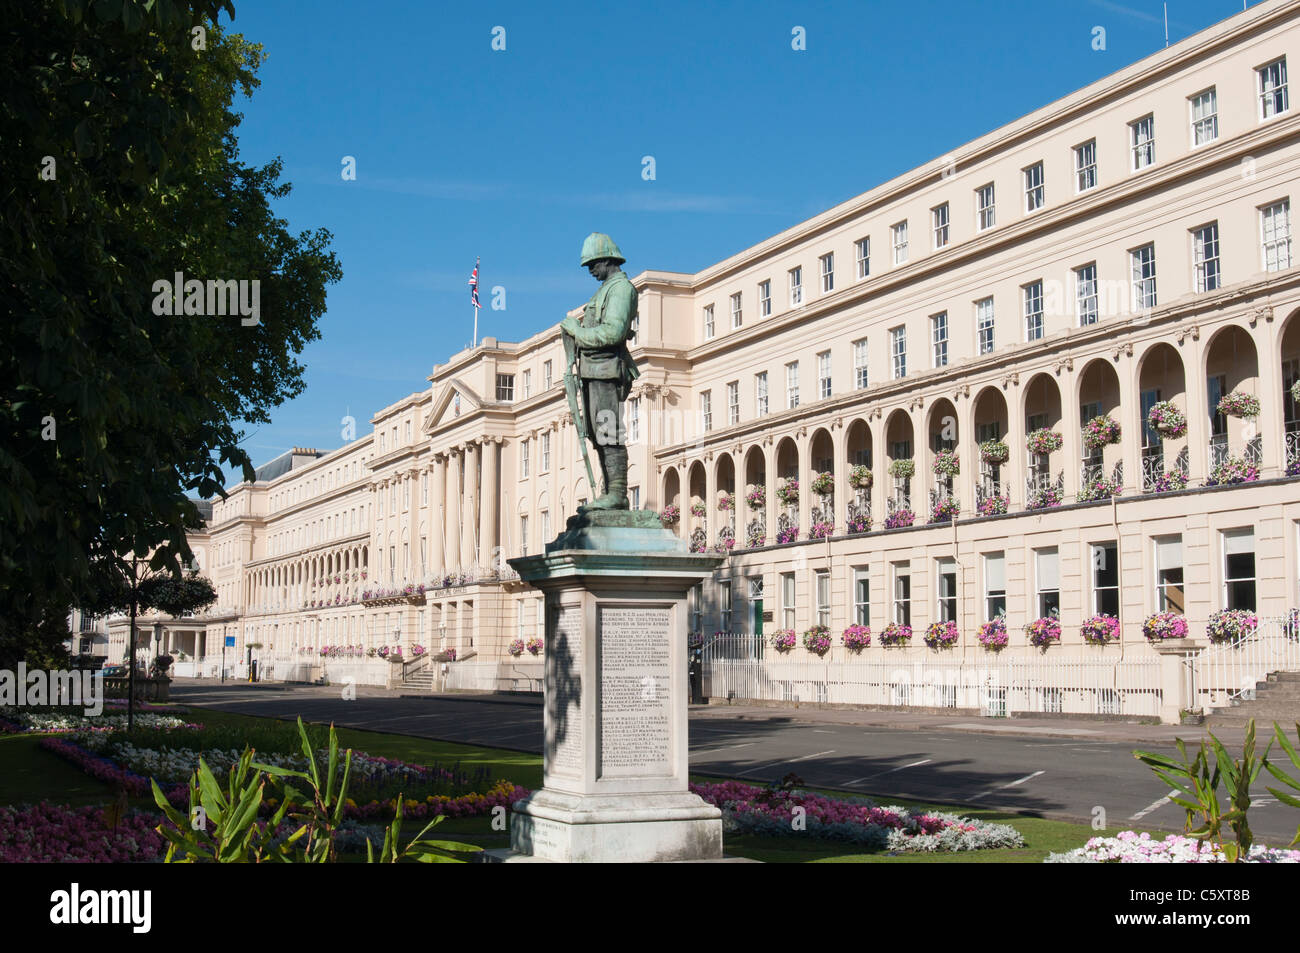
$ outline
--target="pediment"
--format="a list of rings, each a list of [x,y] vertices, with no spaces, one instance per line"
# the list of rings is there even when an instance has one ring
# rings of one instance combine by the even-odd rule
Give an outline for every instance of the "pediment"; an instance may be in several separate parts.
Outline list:
[[[428,435],[482,408],[483,402],[474,390],[458,378],[451,378],[440,385],[431,408],[422,425],[422,432]]]

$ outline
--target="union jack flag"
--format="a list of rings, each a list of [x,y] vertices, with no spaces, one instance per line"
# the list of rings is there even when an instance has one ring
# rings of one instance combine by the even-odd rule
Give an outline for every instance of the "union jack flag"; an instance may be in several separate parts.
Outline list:
[[[478,277],[479,263],[480,259],[476,258],[476,264],[468,283],[471,289],[472,306],[477,310],[481,307],[478,294]]]

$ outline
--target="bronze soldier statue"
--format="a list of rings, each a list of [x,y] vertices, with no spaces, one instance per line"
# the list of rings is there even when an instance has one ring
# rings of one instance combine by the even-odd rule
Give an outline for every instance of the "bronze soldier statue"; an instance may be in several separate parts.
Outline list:
[[[561,323],[562,336],[566,336],[566,354],[576,349],[579,398],[581,405],[581,434],[596,448],[603,479],[603,494],[582,509],[628,509],[627,484],[627,453],[623,420],[623,404],[638,373],[626,344],[637,313],[637,292],[620,266],[626,261],[610,236],[594,232],[584,240],[580,263],[602,284],[585,307],[582,320],[567,316]]]

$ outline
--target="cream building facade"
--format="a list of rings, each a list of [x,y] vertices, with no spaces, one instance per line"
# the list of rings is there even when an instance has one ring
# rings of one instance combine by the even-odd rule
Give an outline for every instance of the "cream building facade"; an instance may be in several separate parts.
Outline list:
[[[1300,3],[1267,1],[693,275],[642,270],[633,352],[642,373],[627,404],[632,505],[681,512],[674,530],[699,545],[735,545],[722,569],[694,595],[695,629],[743,632],[827,625],[842,659],[841,629],[906,621],[920,634],[931,621],[956,621],[962,636],[954,657],[978,657],[978,626],[1004,612],[1013,656],[1034,657],[1022,627],[1040,616],[1059,616],[1062,644],[1050,648],[1154,660],[1140,623],[1160,609],[1184,613],[1196,638],[1216,609],[1243,607],[1278,617],[1300,604],[1300,412],[1291,392],[1300,373],[1300,278],[1292,236],[1292,203],[1300,186],[1300,110],[1292,101],[1287,69],[1300,55]],[[517,344],[489,339],[435,367],[427,387],[374,414],[372,432],[332,452],[294,451],[213,503],[211,523],[193,542],[221,595],[219,607],[175,632],[195,656],[211,657],[219,635],[282,658],[335,646],[418,645],[503,661],[512,640],[537,635],[541,596],[514,580],[503,559],[539,550],[581,502],[591,498],[563,391],[558,323]],[[1121,619],[1123,640],[1107,647],[1083,646],[1079,624],[1102,611]],[[1147,422],[1151,405],[1168,401],[1187,418],[1186,436],[1163,439]],[[1085,421],[1105,414],[1119,424],[1119,440],[1091,450],[1081,436]],[[1214,408],[1230,392],[1258,399],[1257,417],[1226,416]],[[1060,448],[1032,454],[1028,434],[1046,428],[1062,436]],[[1230,459],[1255,480],[1206,488]],[[979,444],[1004,441],[1008,459],[984,464]],[[959,472],[936,475],[934,461],[954,452]],[[850,485],[854,466],[871,469],[870,488]],[[798,502],[785,506],[776,491],[795,480]]]

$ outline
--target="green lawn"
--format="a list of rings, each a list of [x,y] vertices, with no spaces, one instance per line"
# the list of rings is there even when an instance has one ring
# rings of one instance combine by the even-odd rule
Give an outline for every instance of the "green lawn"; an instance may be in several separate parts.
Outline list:
[[[844,862],[852,863],[1038,863],[1050,852],[1077,848],[1092,836],[1117,834],[1118,830],[1094,831],[1087,825],[993,811],[879,796],[878,803],[897,803],[913,809],[937,810],[1014,826],[1026,840],[1027,848],[940,854],[908,854],[864,853],[851,846],[794,833],[784,837],[728,836],[724,848],[729,855],[780,863]],[[109,802],[111,793],[107,785],[88,777],[60,758],[39,748],[39,735],[0,735],[0,805],[47,800],[77,805]],[[406,736],[343,728],[338,730],[341,745],[377,755],[424,764],[460,765],[463,770],[488,769],[494,778],[506,778],[532,790],[542,785],[541,756]],[[436,829],[436,836],[461,840],[485,847],[509,846],[507,833],[493,830],[491,817],[445,819]],[[265,731],[275,719],[192,708],[191,720],[209,725]],[[830,796],[847,793],[830,789],[815,789]],[[136,800],[139,806],[153,808],[152,801]],[[695,781],[721,780],[700,775]]]

